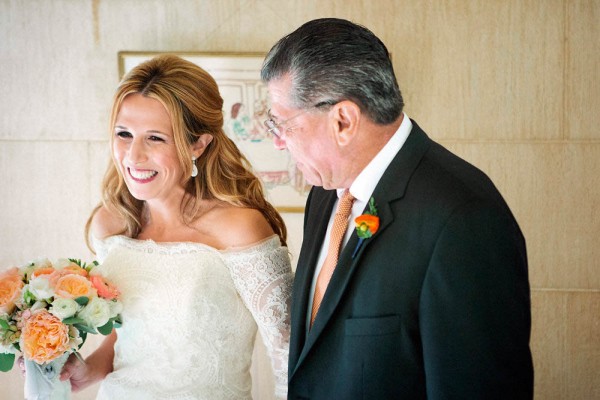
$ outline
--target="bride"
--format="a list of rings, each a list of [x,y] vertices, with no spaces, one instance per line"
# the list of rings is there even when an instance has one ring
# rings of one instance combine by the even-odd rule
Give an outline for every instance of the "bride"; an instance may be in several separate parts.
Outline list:
[[[123,323],[82,363],[72,356],[61,373],[61,380],[70,379],[74,392],[102,379],[98,399],[251,399],[251,379],[249,370],[257,328],[263,338],[275,376],[277,397],[285,398],[287,390],[287,363],[289,336],[289,307],[292,279],[289,255],[285,246],[286,229],[280,214],[265,200],[262,186],[235,145],[223,132],[223,102],[214,79],[199,66],[172,55],[163,55],[150,60],[133,69],[122,81],[115,95],[111,118],[111,144],[112,160],[103,182],[103,200],[91,215],[86,232],[98,256],[103,273],[121,292]]]

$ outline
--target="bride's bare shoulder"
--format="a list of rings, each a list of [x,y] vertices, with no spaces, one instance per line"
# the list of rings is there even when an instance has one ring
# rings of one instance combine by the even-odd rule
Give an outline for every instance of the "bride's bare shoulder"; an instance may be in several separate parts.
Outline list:
[[[125,221],[120,216],[101,205],[95,212],[91,222],[90,229],[93,236],[99,239],[103,239],[110,236],[122,233],[126,227]]]
[[[245,208],[226,205],[214,208],[206,222],[210,222],[212,226],[219,228],[213,229],[212,233],[218,240],[224,248],[246,246],[257,242],[274,234],[273,230],[261,212],[255,209]]]

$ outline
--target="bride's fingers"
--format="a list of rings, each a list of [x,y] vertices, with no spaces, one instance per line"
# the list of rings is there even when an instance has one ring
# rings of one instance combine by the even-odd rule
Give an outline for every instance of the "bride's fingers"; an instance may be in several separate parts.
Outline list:
[[[21,371],[23,377],[25,377],[25,365],[23,356],[20,356],[17,361],[19,367]]]
[[[61,381],[65,381],[70,379],[73,373],[69,367],[65,365],[62,370],[60,374],[59,379]]]
[[[77,366],[74,364],[78,361],[76,357],[72,356],[71,355],[65,363],[60,374],[59,378],[61,381],[65,381],[71,378],[71,376],[75,373]]]

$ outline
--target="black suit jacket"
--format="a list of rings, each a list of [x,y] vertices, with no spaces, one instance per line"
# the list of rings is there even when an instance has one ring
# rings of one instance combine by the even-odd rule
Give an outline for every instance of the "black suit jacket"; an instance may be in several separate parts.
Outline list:
[[[306,333],[307,302],[316,262],[337,193],[316,187],[311,190],[306,207],[303,243],[297,267],[293,292],[288,398],[295,399],[528,399],[533,397],[533,370],[529,346],[530,328],[530,299],[525,240],[505,201],[485,174],[431,140],[413,120],[413,128],[406,142],[386,171],[373,193],[381,225],[374,237],[364,241],[353,259],[358,240],[354,232],[342,252],[312,329]]]

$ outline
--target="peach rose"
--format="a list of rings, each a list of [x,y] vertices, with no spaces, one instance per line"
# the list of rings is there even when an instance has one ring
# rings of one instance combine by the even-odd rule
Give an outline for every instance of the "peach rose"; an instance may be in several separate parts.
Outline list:
[[[63,276],[69,274],[76,274],[87,277],[89,273],[83,268],[76,263],[67,259],[60,259],[55,263],[55,267],[60,271],[62,277]]]
[[[18,268],[11,268],[0,275],[0,314],[11,313],[15,307],[15,301],[19,299],[24,284]]]
[[[69,340],[69,330],[68,326],[62,323],[61,320],[44,309],[34,312],[26,321],[21,336],[21,348],[26,358],[34,361],[39,364],[51,361],[57,358],[70,349]]]
[[[52,267],[42,267],[44,268],[40,268],[33,271],[31,275],[31,279],[38,277],[42,275],[52,275],[56,270]]]
[[[120,294],[119,290],[112,284],[99,275],[90,276],[90,280],[94,288],[96,289],[99,296],[106,299],[111,300],[118,298]]]
[[[58,297],[75,299],[82,296],[91,297],[95,295],[96,293],[89,280],[85,277],[75,274],[68,274],[58,279],[55,286],[55,293]]]
[[[75,264],[73,264],[66,266],[62,271],[63,275],[70,274],[75,274],[80,275],[86,277],[88,276],[88,272],[83,268]]]

